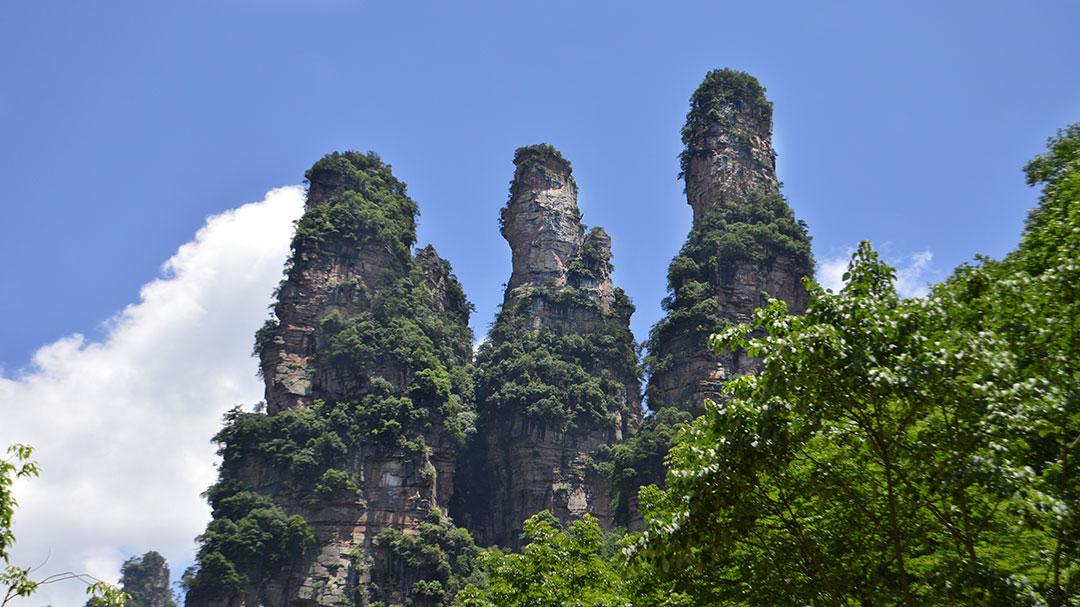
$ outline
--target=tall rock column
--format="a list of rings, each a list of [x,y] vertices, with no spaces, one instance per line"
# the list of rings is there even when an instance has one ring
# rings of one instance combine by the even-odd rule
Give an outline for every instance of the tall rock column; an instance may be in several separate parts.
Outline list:
[[[682,137],[685,147],[680,159],[687,201],[693,209],[693,225],[684,246],[668,267],[668,295],[662,303],[667,315],[653,327],[647,344],[648,406],[655,414],[647,419],[640,433],[619,449],[615,470],[631,508],[631,529],[642,524],[636,510],[637,486],[664,483],[664,458],[680,424],[704,412],[704,399],[718,399],[724,382],[737,374],[754,372],[760,364],[741,351],[716,354],[708,348],[707,337],[727,323],[749,323],[756,308],[761,307],[769,296],[783,300],[794,313],[805,312],[808,297],[800,279],[814,275],[809,238],[805,224],[797,219],[781,194],[775,170],[775,153],[771,145],[772,107],[756,78],[744,73],[726,69],[710,72],[693,95]]]
[[[664,459],[681,424],[704,412],[704,399],[720,397],[723,383],[737,374],[755,372],[759,363],[741,351],[716,354],[708,348],[707,337],[727,323],[746,323],[770,295],[784,301],[796,314],[805,310],[808,297],[800,278],[814,274],[806,225],[797,219],[780,193],[771,141],[772,109],[758,80],[744,73],[726,69],[711,71],[691,97],[691,107],[681,134],[685,147],[680,157],[686,197],[693,210],[693,224],[685,244],[668,268],[668,295],[661,303],[667,314],[651,330],[645,364],[648,374],[647,405],[655,413],[644,421],[639,432],[616,448],[613,467],[629,511],[629,528],[638,529],[642,524],[635,497],[640,485],[664,483]]]
[[[776,176],[775,152],[772,146],[772,106],[764,97],[764,90],[752,76],[727,70],[711,72],[691,100],[692,107],[683,130],[684,151],[679,155],[687,200],[693,210],[694,225],[702,222],[711,210],[725,201],[744,199],[752,195],[779,195],[779,183]]]
[[[367,605],[375,601],[426,606],[443,605],[468,574],[469,548],[445,516],[453,490],[457,451],[473,428],[472,388],[468,370],[471,354],[470,307],[448,264],[430,246],[414,252],[416,206],[389,168],[376,155],[350,152],[325,156],[307,174],[309,186],[306,212],[297,225],[292,252],[271,319],[255,338],[266,388],[267,411],[231,412],[217,439],[223,459],[218,482],[207,491],[214,518],[202,536],[186,602],[188,606],[252,607]],[[447,548],[423,552],[418,543]]]
[[[693,225],[685,245],[669,267],[669,295],[662,304],[668,315],[652,328],[647,363],[650,374],[647,396],[651,410],[674,406],[697,414],[702,413],[704,399],[718,397],[723,381],[735,374],[754,372],[757,363],[741,352],[726,352],[719,356],[709,351],[706,337],[726,322],[741,323],[751,321],[753,311],[764,304],[768,295],[782,300],[797,314],[805,310],[808,297],[800,279],[814,275],[809,238],[804,222],[798,221],[780,193],[775,171],[775,153],[771,145],[772,107],[756,78],[744,73],[726,69],[710,72],[691,98],[691,107],[681,136],[686,147],[680,157],[687,201],[693,207]]]
[[[640,382],[635,345],[628,323],[633,308],[625,294],[612,284],[611,241],[598,227],[586,233],[577,204],[577,190],[569,163],[551,145],[521,147],[515,154],[515,172],[508,203],[501,213],[502,233],[511,247],[513,267],[501,310],[475,361],[479,429],[459,478],[453,510],[455,520],[470,529],[480,543],[517,549],[523,520],[542,510],[550,510],[564,522],[588,513],[610,528],[618,515],[610,482],[602,470],[611,446],[638,425],[640,418]]]

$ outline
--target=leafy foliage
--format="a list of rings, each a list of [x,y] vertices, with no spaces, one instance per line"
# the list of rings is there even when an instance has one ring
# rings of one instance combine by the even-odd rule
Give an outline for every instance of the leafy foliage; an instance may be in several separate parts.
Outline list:
[[[628,500],[637,494],[639,488],[648,485],[662,485],[666,472],[664,460],[676,438],[679,428],[693,420],[690,413],[677,407],[664,407],[645,418],[638,430],[624,441],[612,447],[610,457],[603,464],[606,468],[606,473],[616,485],[616,509],[623,512],[622,517],[629,517]]]
[[[125,607],[129,596],[114,586],[83,573],[65,572],[36,579],[32,576],[37,570],[10,564],[10,550],[15,540],[12,529],[14,513],[18,503],[12,492],[14,481],[19,478],[33,478],[39,475],[40,469],[36,462],[32,460],[33,448],[28,445],[17,443],[8,447],[6,457],[0,459],[0,557],[3,561],[3,566],[0,570],[0,606],[8,605],[15,598],[28,598],[43,585],[75,580],[87,585],[86,591],[93,603],[102,607]]]
[[[925,299],[902,299],[895,293],[893,269],[882,263],[867,242],[855,253],[839,295],[809,283],[811,302],[805,316],[794,316],[776,299],[755,313],[753,324],[727,327],[709,340],[716,351],[741,348],[763,361],[762,373],[729,381],[724,402],[708,403],[706,413],[680,432],[668,460],[667,491],[647,487],[640,495],[649,524],[635,551],[649,561],[661,581],[692,597],[695,604],[756,605],[762,604],[1080,605],[1080,547],[1077,534],[1080,350],[1080,127],[1074,125],[1050,140],[1049,150],[1026,167],[1029,184],[1045,184],[1039,206],[1031,213],[1020,248],[1002,261],[963,266]],[[677,260],[672,273],[693,275],[695,264]]]
[[[486,562],[489,572],[488,589],[470,588],[460,596],[456,604],[513,607],[613,606],[630,604],[631,593],[614,562],[617,546],[607,543],[595,519],[587,515],[584,519],[572,523],[566,530],[555,516],[545,510],[524,522],[524,534],[529,541],[520,555],[493,550],[487,554]]]
[[[22,444],[15,444],[8,447],[6,457],[0,460],[0,557],[4,562],[4,567],[0,572],[0,585],[6,590],[1,604],[7,604],[13,597],[27,597],[36,590],[38,583],[30,578],[30,570],[18,567],[10,563],[10,549],[15,540],[12,529],[14,513],[18,503],[12,492],[12,487],[16,478],[29,478],[38,476],[40,471],[38,465],[31,459],[33,451],[32,447]]]
[[[451,388],[459,400],[471,390],[465,368],[470,358],[472,333],[467,324],[467,315],[463,318],[452,310],[445,310],[436,305],[432,293],[425,285],[422,268],[415,263],[410,274],[377,291],[366,309],[350,315],[334,310],[321,320],[321,330],[326,344],[321,358],[327,366],[345,374],[351,374],[356,387],[363,390],[371,378],[379,376],[392,381],[398,380],[401,373],[408,375],[426,369],[448,374],[455,371]]]
[[[782,302],[774,301],[756,313],[753,326],[729,327],[712,338],[714,348],[744,348],[765,363],[761,374],[731,381],[729,396],[682,432],[671,455],[667,492],[643,491],[650,519],[642,548],[666,579],[704,604],[777,604],[1080,605],[1080,555],[1075,534],[1078,490],[1076,452],[1080,435],[1078,350],[1080,218],[1077,184],[1080,130],[1072,127],[1051,141],[1050,151],[1027,167],[1030,183],[1047,183],[1019,249],[1002,261],[962,267],[926,299],[899,299],[893,286],[894,274],[864,242],[853,258],[842,292],[834,295],[811,284],[811,303],[804,317],[790,316]]]
[[[519,303],[512,308],[503,310],[477,355],[476,368],[477,397],[489,414],[505,411],[522,411],[527,415],[546,420],[565,429],[574,426],[586,428],[603,420],[612,420],[616,414],[626,414],[626,379],[636,377],[637,355],[635,345],[630,331],[613,318],[603,328],[586,334],[560,334],[550,329],[531,330],[526,327],[523,311],[527,304]]]
[[[693,227],[684,246],[668,267],[668,295],[661,304],[668,314],[652,328],[647,346],[650,353],[645,358],[646,368],[654,380],[673,371],[679,357],[686,353],[680,348],[705,349],[709,333],[725,322],[718,298],[721,289],[732,284],[735,271],[740,264],[753,264],[762,272],[781,257],[788,259],[807,276],[812,276],[814,267],[806,224],[796,218],[781,195],[753,192],[744,198],[728,200],[711,208]],[[650,402],[660,402],[660,396],[650,391]],[[686,403],[662,403],[666,405],[686,405]]]
[[[633,605],[637,607],[689,607],[693,604],[685,594],[673,591],[671,586],[658,579],[647,563],[631,556],[629,549],[636,537],[603,532],[595,518],[588,515],[565,526],[550,512],[543,511],[525,521],[523,538],[528,540],[521,553],[506,553],[496,549],[488,550],[483,558],[487,571],[487,586],[469,585],[458,593],[453,604],[458,607],[561,607],[565,606],[618,607]]]
[[[389,571],[406,571],[408,592],[404,607],[415,603],[438,607],[449,605],[451,600],[465,584],[484,585],[484,579],[481,560],[482,551],[475,544],[468,531],[454,526],[451,521],[436,510],[431,513],[426,521],[420,524],[416,534],[406,534],[396,529],[390,528],[383,530],[377,538],[377,545],[388,553],[388,562],[383,566]]]
[[[310,184],[308,210],[299,221],[293,244],[294,254],[310,243],[325,243],[330,240],[354,243],[375,243],[393,251],[404,264],[411,259],[411,247],[415,242],[415,217],[418,212],[417,204],[406,195],[406,185],[394,177],[389,166],[372,152],[365,154],[351,151],[330,154],[318,161],[305,175]]]
[[[1038,549],[1041,540],[1008,524],[1036,494],[1026,481],[1027,471],[1010,450],[1008,429],[992,422],[1006,415],[1025,423],[1036,423],[1042,403],[1037,387],[1016,380],[1014,360],[998,339],[959,332],[949,321],[948,309],[935,300],[900,300],[892,287],[893,274],[864,243],[855,256],[845,292],[834,297],[813,286],[813,302],[804,317],[791,317],[781,301],[757,312],[755,324],[766,336],[748,339],[751,326],[731,327],[713,338],[717,349],[742,347],[765,362],[762,374],[734,379],[726,402],[714,405],[683,434],[671,455],[668,494],[652,507],[650,527],[659,562],[675,568],[700,567],[710,575],[704,600],[752,604],[789,600],[805,603],[854,602],[882,603],[899,594],[909,605],[947,596],[947,604],[982,601],[1015,587],[1014,602],[1031,591],[1025,578],[1011,575],[1036,567],[1036,562],[1004,563],[995,554],[1021,555]]]
[[[6,564],[10,563],[9,558],[9,550],[15,539],[12,530],[14,511],[19,504],[11,492],[15,479],[37,477],[40,472],[38,465],[31,459],[34,448],[23,444],[15,444],[8,447],[6,458],[0,460],[0,557]]]
[[[549,144],[543,143],[516,148],[514,158],[514,164],[519,167],[526,167],[533,163],[541,163],[553,160],[565,167],[566,172],[570,172],[572,168],[570,161],[565,158],[558,149]]]
[[[306,548],[315,542],[315,538],[308,523],[300,515],[288,515],[267,496],[247,491],[240,491],[212,500],[213,518],[207,529],[198,539],[200,546],[198,556],[199,568],[185,580],[189,590],[197,594],[205,592],[212,596],[239,592],[247,585],[267,581],[301,559]]]

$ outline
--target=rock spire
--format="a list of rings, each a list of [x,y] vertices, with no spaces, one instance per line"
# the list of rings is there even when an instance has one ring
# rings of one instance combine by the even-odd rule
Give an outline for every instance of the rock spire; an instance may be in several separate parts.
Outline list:
[[[727,352],[718,357],[707,350],[707,336],[726,322],[748,323],[754,310],[764,304],[767,295],[783,300],[796,314],[805,310],[808,296],[800,281],[814,274],[806,225],[796,219],[780,193],[775,168],[775,153],[771,145],[772,107],[758,81],[746,73],[725,69],[710,72],[693,95],[682,136],[685,146],[681,160],[686,197],[693,210],[693,226],[685,245],[669,267],[669,295],[663,303],[668,315],[653,328],[650,339],[648,402],[653,411],[673,405],[696,414],[702,412],[704,398],[717,398],[722,381],[736,374],[753,371],[756,363],[741,352]]]
[[[545,508],[564,521],[589,513],[609,527],[618,517],[609,480],[599,470],[610,445],[622,439],[640,420],[640,384],[634,341],[627,324],[634,309],[625,294],[612,284],[611,239],[601,228],[585,231],[577,204],[577,190],[568,161],[550,145],[536,145],[517,149],[509,201],[501,213],[502,233],[511,248],[513,267],[501,310],[476,359],[478,433],[468,456],[470,475],[461,475],[454,510],[455,520],[472,530],[480,543],[517,548],[523,520]]]
[[[467,323],[471,308],[446,262],[430,246],[414,252],[416,204],[407,196],[405,187],[376,155],[347,152],[327,155],[310,169],[306,212],[297,225],[286,276],[279,289],[273,317],[255,337],[266,387],[267,412],[231,412],[217,440],[223,458],[219,481],[207,491],[214,518],[201,538],[197,566],[187,598],[187,606],[365,605],[375,601],[434,607],[467,575],[471,540],[462,543],[445,515],[453,490],[457,450],[474,428],[469,369],[472,335]],[[415,538],[422,536],[426,545],[448,545],[441,555],[419,554]]]

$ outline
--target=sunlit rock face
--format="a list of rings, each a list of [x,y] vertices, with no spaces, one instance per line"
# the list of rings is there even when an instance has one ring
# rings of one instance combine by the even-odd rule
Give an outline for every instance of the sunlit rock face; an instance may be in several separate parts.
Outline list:
[[[599,467],[609,448],[637,425],[641,416],[640,386],[633,338],[628,329],[633,307],[623,292],[612,285],[611,238],[599,227],[586,232],[577,203],[577,189],[569,163],[550,145],[521,147],[515,155],[515,171],[508,202],[501,215],[502,233],[511,247],[512,269],[501,312],[477,358],[478,433],[463,464],[453,509],[455,521],[468,527],[481,544],[518,548],[523,520],[542,510],[549,510],[565,522],[589,513],[609,528],[617,519],[611,484]],[[559,377],[559,368],[579,375],[594,394],[574,401],[568,376]]]
[[[570,164],[559,155],[539,149],[518,155],[510,200],[501,215],[501,232],[512,250],[512,274],[507,286],[509,291],[526,284],[560,287],[565,286],[569,263],[579,252],[585,236],[577,203],[577,186],[572,176]]]
[[[438,601],[411,591],[427,572],[394,556],[377,539],[385,529],[415,535],[422,523],[445,515],[453,492],[457,453],[472,426],[473,415],[468,375],[472,338],[467,322],[471,309],[449,265],[431,246],[414,250],[416,205],[377,155],[351,152],[327,155],[307,173],[309,187],[305,215],[300,219],[272,317],[255,338],[266,388],[266,413],[234,413],[220,436],[223,458],[220,481],[208,491],[215,518],[206,532],[226,539],[205,541],[198,562],[204,580],[188,593],[187,606],[267,607],[360,605],[369,603],[433,605]],[[237,547],[245,525],[261,528],[256,559]]]
[[[682,173],[687,201],[693,209],[693,225],[686,244],[669,269],[669,297],[663,302],[669,315],[654,327],[650,342],[650,379],[647,391],[649,406],[654,410],[673,405],[700,414],[705,398],[717,398],[724,380],[740,373],[754,372],[757,363],[741,352],[710,353],[706,343],[708,335],[725,322],[741,323],[751,321],[753,310],[765,303],[767,295],[782,300],[796,313],[804,312],[808,298],[800,279],[814,275],[805,225],[796,220],[780,193],[772,141],[772,106],[756,78],[730,69],[710,72],[693,96],[683,133]]]

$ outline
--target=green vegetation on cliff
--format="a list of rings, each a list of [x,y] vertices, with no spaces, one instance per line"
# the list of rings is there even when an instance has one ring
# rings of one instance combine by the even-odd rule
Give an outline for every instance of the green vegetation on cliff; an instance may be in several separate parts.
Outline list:
[[[477,352],[475,368],[477,399],[489,415],[519,412],[565,430],[577,426],[580,430],[630,414],[627,407],[637,403],[637,395],[627,399],[627,382],[635,382],[639,376],[636,343],[626,321],[634,310],[624,291],[610,284],[612,267],[609,237],[602,228],[594,227],[583,240],[580,226],[562,236],[578,239],[572,259],[566,259],[565,285],[527,283],[509,294],[488,336]],[[571,165],[552,145],[540,144],[518,148],[515,153],[515,178],[511,183],[510,199],[499,216],[505,231],[508,213],[515,212],[515,197],[529,195],[516,190],[529,187],[535,175],[562,175],[572,184]],[[566,210],[575,224],[580,224],[581,216],[574,198],[570,198]],[[606,302],[600,289],[612,290]]]
[[[396,529],[388,528],[382,531],[376,540],[379,545],[391,554],[383,566],[386,570],[382,578],[391,580],[395,575],[404,576],[403,584],[411,590],[412,597],[406,600],[405,607],[416,605],[446,606],[467,585],[486,586],[486,579],[482,561],[483,551],[476,546],[470,534],[463,529],[455,527],[450,519],[435,510],[420,524],[416,534],[406,534]]]
[[[725,322],[718,294],[721,288],[732,285],[737,267],[741,264],[752,264],[757,267],[770,267],[778,257],[788,259],[809,276],[813,276],[813,263],[806,223],[796,219],[790,207],[780,195],[758,192],[743,199],[727,200],[711,209],[692,229],[685,244],[669,265],[668,276],[668,295],[661,305],[668,314],[651,329],[648,343],[649,353],[645,360],[650,376],[670,372],[674,354],[668,344],[685,343],[677,338],[684,335],[693,347],[705,347],[709,333]]]
[[[734,107],[740,112],[748,112],[755,115],[772,117],[772,105],[765,96],[765,90],[754,76],[740,71],[725,68],[710,71],[690,98],[691,105],[682,132],[683,151],[680,155],[681,170],[680,179],[686,175],[691,158],[706,151],[705,139],[715,127],[723,128],[734,138],[750,136],[734,129],[735,124],[728,109]]]
[[[170,573],[165,558],[157,551],[149,551],[141,556],[129,558],[121,567],[120,589],[129,596],[125,607],[177,607],[170,589]],[[87,603],[89,607],[107,607],[107,603],[94,599]]]
[[[395,458],[432,484],[436,473],[429,460],[432,448],[453,449],[474,431],[473,389],[470,368],[472,334],[467,323],[471,307],[447,263],[429,247],[414,253],[416,204],[406,195],[405,187],[374,154],[348,153],[327,155],[309,170],[308,210],[298,223],[292,253],[276,311],[279,318],[295,311],[285,292],[306,280],[309,268],[321,269],[328,258],[342,264],[356,264],[351,249],[371,252],[347,280],[338,279],[336,268],[324,273],[331,282],[327,301],[301,303],[322,310],[312,331],[309,361],[317,375],[311,405],[286,408],[275,413],[230,411],[216,440],[223,459],[219,481],[207,491],[214,518],[200,539],[197,565],[186,577],[190,603],[235,597],[272,583],[301,578],[318,543],[309,517],[328,507],[367,508],[365,457]],[[256,337],[257,355],[288,338],[274,319]],[[384,547],[400,553],[401,542],[385,541]],[[434,596],[434,585],[417,587]],[[362,558],[355,566],[369,567]],[[434,600],[417,604],[443,604]]]
[[[390,166],[382,162],[375,153],[343,152],[334,152],[319,160],[305,175],[310,185],[308,210],[298,223],[293,245],[294,252],[307,241],[329,241],[352,243],[366,240],[383,244],[395,252],[405,264],[412,258],[410,247],[415,243],[415,218],[418,212],[417,204],[407,196],[405,184],[393,177]]]
[[[616,415],[627,415],[626,379],[636,377],[637,356],[634,342],[629,330],[615,319],[588,333],[559,334],[549,329],[531,330],[526,325],[525,317],[519,310],[532,302],[519,302],[501,313],[484,344],[479,347],[476,364],[477,401],[484,403],[489,413],[518,412],[564,429],[575,427],[584,429],[600,422],[613,420]]]
[[[713,406],[678,437],[669,461],[668,491],[644,493],[649,526],[641,546],[664,579],[694,597],[696,604],[741,605],[769,604],[1074,605],[1080,596],[1080,547],[1077,542],[1077,438],[1080,434],[1078,346],[1080,219],[1080,130],[1074,126],[1052,141],[1050,152],[1028,165],[1029,182],[1046,184],[1039,207],[1032,214],[1020,248],[1002,261],[962,267],[924,299],[901,299],[892,285],[894,274],[864,242],[853,258],[844,290],[832,295],[811,284],[811,302],[805,316],[793,316],[776,300],[758,312],[752,326],[730,327],[714,337],[715,348],[745,348],[764,362],[762,372],[730,381],[727,400]]]

